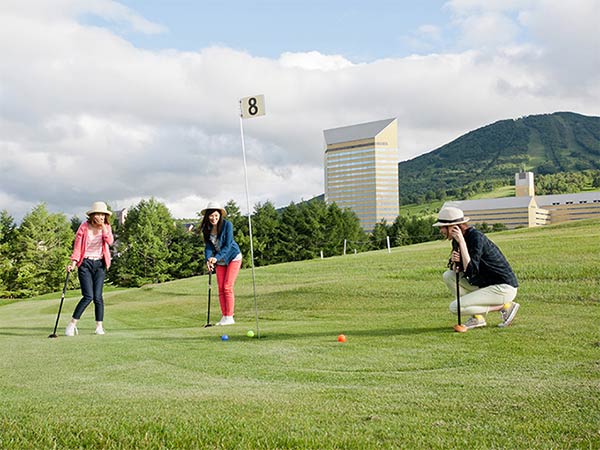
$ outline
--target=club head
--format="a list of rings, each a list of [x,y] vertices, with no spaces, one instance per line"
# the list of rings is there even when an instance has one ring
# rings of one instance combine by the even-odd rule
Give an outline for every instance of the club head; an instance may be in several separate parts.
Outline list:
[[[56,338],[58,337],[57,334],[53,334],[55,333],[51,334],[47,337],[50,338]]]
[[[461,324],[458,324],[454,326],[454,330],[455,332],[464,333],[468,331],[468,330],[466,326]]]
[[[203,327],[205,328],[214,326],[212,324],[208,323]]]

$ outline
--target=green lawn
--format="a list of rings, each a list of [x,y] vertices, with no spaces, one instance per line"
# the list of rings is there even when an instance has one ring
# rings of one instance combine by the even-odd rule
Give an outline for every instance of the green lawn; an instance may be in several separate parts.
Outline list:
[[[507,449],[600,448],[600,221],[584,221],[567,225],[490,234],[511,261],[521,283],[518,299],[522,307],[512,327],[498,329],[499,313],[490,313],[487,327],[459,335],[451,330],[456,318],[447,311],[451,298],[440,280],[449,252],[449,243],[440,241],[376,252],[256,268],[260,339],[245,336],[249,329],[256,331],[250,270],[243,270],[237,280],[236,326],[206,328],[207,277],[106,293],[106,336],[94,336],[93,307],[88,308],[80,324],[80,335],[70,339],[61,335],[79,295],[70,291],[63,310],[59,339],[48,339],[56,317],[60,295],[0,305],[0,448],[178,449],[182,448],[255,449],[503,448]],[[219,320],[217,295],[213,292],[213,319]],[[347,335],[347,343],[336,342],[339,333]],[[219,338],[225,331],[231,338],[225,342]]]

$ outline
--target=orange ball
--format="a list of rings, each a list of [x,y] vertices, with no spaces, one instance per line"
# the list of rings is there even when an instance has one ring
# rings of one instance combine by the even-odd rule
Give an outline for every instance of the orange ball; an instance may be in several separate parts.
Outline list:
[[[339,334],[337,338],[338,342],[346,342],[346,336],[343,334]]]

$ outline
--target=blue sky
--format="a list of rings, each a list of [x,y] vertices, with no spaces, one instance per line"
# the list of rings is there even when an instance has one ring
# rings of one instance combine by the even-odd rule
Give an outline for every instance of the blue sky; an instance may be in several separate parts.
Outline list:
[[[104,200],[117,210],[151,197],[165,203],[175,217],[192,218],[210,201],[236,201],[246,213],[246,195],[243,176],[238,101],[243,97],[264,93],[267,115],[244,122],[251,205],[268,201],[279,207],[324,193],[323,130],[394,117],[398,119],[400,162],[431,151],[472,130],[503,119],[561,111],[600,116],[600,2],[596,0],[536,0],[314,1],[2,0],[0,6],[0,207],[19,219],[41,201],[52,211],[81,216],[93,201]]]
[[[121,3],[138,12],[147,19],[165,27],[164,31],[146,35],[121,29],[113,24],[107,24],[136,45],[144,48],[157,49],[175,48],[179,50],[192,51],[214,45],[225,46],[248,52],[256,56],[275,58],[285,52],[300,52],[317,51],[327,54],[339,54],[354,62],[365,62],[387,57],[399,57],[422,51],[426,48],[432,51],[446,51],[454,46],[451,40],[429,39],[418,29],[425,25],[437,27],[448,38],[454,35],[450,22],[450,10],[444,7],[444,1],[422,0],[418,2],[409,1],[353,0],[256,1],[126,0]],[[91,24],[99,18],[89,18]]]

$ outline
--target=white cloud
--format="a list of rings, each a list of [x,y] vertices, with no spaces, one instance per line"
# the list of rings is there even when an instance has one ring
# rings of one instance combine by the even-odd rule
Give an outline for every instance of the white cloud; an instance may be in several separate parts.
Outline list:
[[[471,48],[481,48],[496,47],[513,41],[517,35],[518,31],[518,26],[511,18],[499,13],[484,13],[486,14],[472,15],[464,18],[459,21],[460,26],[462,30],[462,41],[465,46]]]
[[[286,52],[281,55],[279,61],[284,68],[298,68],[308,70],[312,70],[329,71],[342,69],[353,66],[353,64],[342,56],[340,55],[323,55],[315,51],[310,51],[312,52],[296,53]]]
[[[208,47],[195,52],[141,50],[107,29],[82,24],[78,18],[89,13],[150,33],[162,30],[113,1],[61,1],[51,8],[44,2],[5,1],[0,4],[0,142],[0,207],[18,218],[42,200],[53,210],[81,216],[93,201],[102,199],[118,209],[152,196],[165,202],[175,216],[193,218],[209,199],[224,202],[234,199],[245,212],[246,204],[237,100],[248,95],[265,94],[267,116],[244,121],[251,205],[269,200],[278,207],[323,193],[323,129],[398,116],[401,160],[432,150],[473,129],[509,117],[563,110],[600,115],[599,61],[593,58],[595,37],[594,2],[579,0],[558,7],[554,2],[498,2],[450,1],[460,30],[471,30],[461,38],[469,47],[452,53],[426,54],[354,64],[341,55],[326,55],[318,52],[284,53],[277,59],[262,58],[225,47]],[[424,25],[416,34],[431,41],[444,38],[440,28]],[[533,36],[531,42],[520,42],[518,36],[525,31]],[[494,39],[480,40],[485,31],[493,31]],[[578,20],[576,28],[566,22]]]

